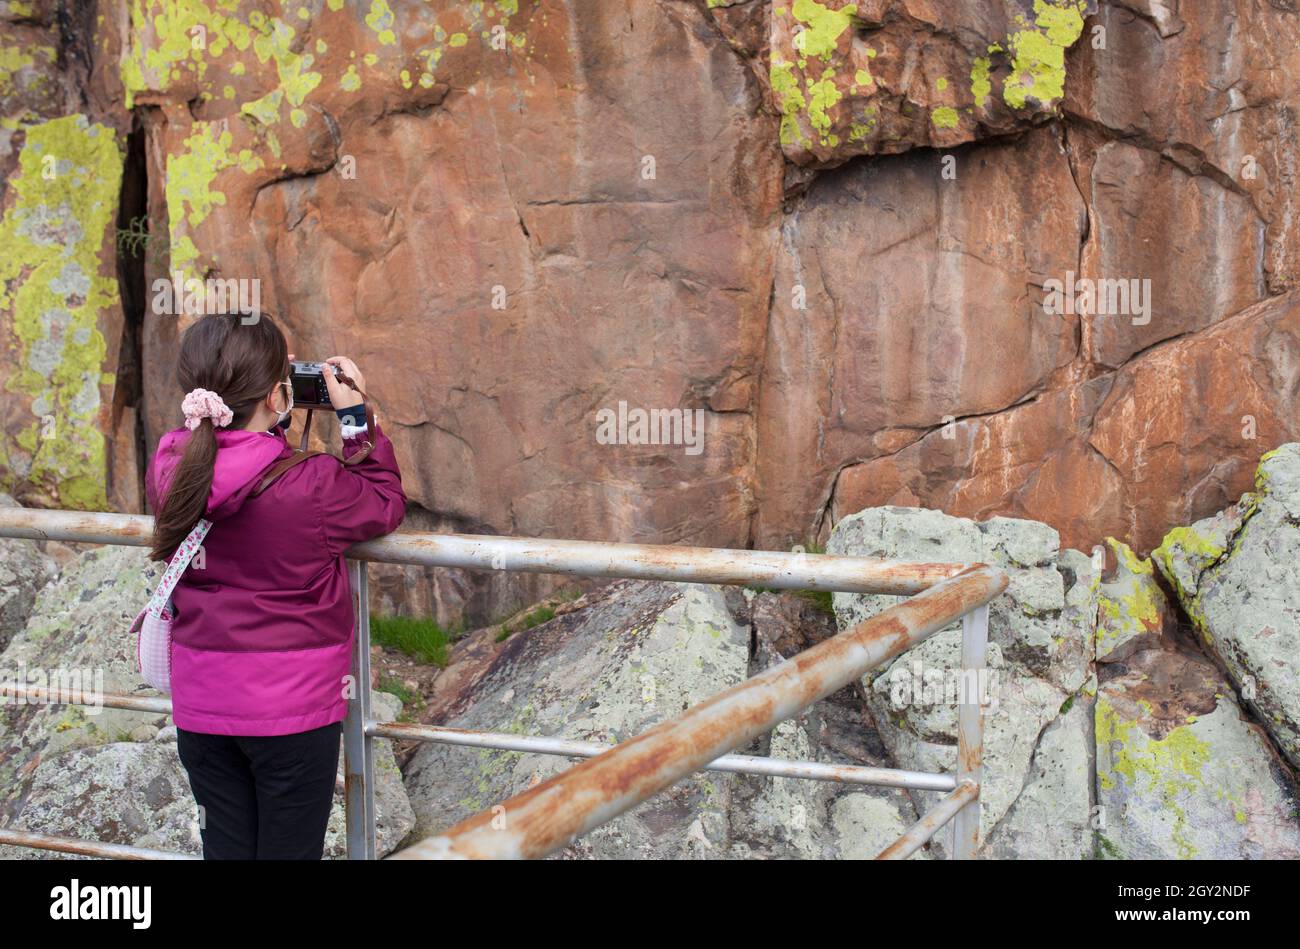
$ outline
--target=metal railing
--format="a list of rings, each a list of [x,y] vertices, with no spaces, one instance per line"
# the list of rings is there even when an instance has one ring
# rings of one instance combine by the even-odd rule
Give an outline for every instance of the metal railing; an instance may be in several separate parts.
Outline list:
[[[882,859],[905,858],[924,846],[945,824],[952,823],[951,857],[968,860],[978,852],[983,715],[976,683],[985,666],[989,602],[1008,586],[1004,572],[984,564],[904,563],[857,557],[398,531],[347,551],[357,631],[353,662],[355,689],[343,727],[347,848],[349,859],[376,859],[373,747],[376,738],[413,740],[587,759],[550,779],[445,831],[391,855],[395,859],[450,858],[536,858],[556,850],[696,771],[704,770],[946,792],[938,804],[881,854]],[[904,601],[616,746],[560,739],[377,721],[371,711],[367,562],[715,584],[751,584],[763,587],[912,596]],[[961,618],[961,685],[956,772],[934,773],[740,755],[730,753]],[[152,517],[0,507],[0,537],[147,546],[151,537]],[[112,858],[171,859],[187,855],[0,827],[0,843]],[[95,704],[121,709],[171,713],[169,698],[104,693]],[[76,694],[45,688],[0,684],[0,695],[54,703],[90,704]]]

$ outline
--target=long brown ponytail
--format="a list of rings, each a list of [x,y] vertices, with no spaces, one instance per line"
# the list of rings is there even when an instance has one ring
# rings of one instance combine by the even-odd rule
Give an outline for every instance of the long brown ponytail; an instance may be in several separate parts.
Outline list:
[[[209,314],[196,321],[182,334],[176,379],[185,393],[200,387],[218,394],[234,415],[228,428],[239,429],[249,422],[258,404],[289,372],[287,344],[281,331],[266,314],[251,320],[239,314]],[[206,512],[217,451],[217,441],[212,419],[202,419],[189,437],[156,517],[150,559],[167,560]]]

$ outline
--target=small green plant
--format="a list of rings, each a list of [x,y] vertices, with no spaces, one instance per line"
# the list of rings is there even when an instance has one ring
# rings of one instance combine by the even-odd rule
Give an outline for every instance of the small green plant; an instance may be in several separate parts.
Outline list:
[[[397,717],[397,722],[410,723],[419,723],[419,712],[428,706],[422,694],[417,691],[410,690],[399,680],[391,676],[381,675],[377,690],[396,696],[402,703],[402,707]]]
[[[371,614],[371,640],[380,645],[400,651],[420,661],[442,667],[446,666],[449,658],[449,646],[453,635],[431,618],[397,616],[383,617]]]
[[[503,622],[495,637],[495,642],[502,642],[514,633],[523,630],[528,630],[551,620],[557,615],[554,606],[544,605],[536,608],[525,614],[518,623]]]
[[[417,694],[406,687],[403,682],[394,677],[381,675],[379,680],[378,691],[385,692],[394,696],[405,705],[416,704],[419,698]]]
[[[1095,859],[1123,859],[1123,855],[1115,845],[1111,842],[1101,833],[1096,833],[1096,842]]]
[[[817,610],[829,614],[833,614],[833,595],[832,591],[804,590],[787,591],[756,585],[750,585],[745,588],[758,593],[770,593],[778,595],[788,592],[812,604]]]
[[[829,591],[807,590],[800,590],[795,593],[796,596],[813,604],[819,611],[830,614],[833,613],[833,593]]]
[[[554,608],[549,606],[542,606],[527,614],[524,618],[522,628],[526,630],[542,624],[549,621],[555,617],[556,613]]]
[[[119,248],[124,254],[128,253],[133,258],[141,257],[141,251],[145,251],[145,258],[149,263],[161,264],[167,251],[167,241],[160,239],[149,233],[147,216],[132,218],[125,229],[121,228],[116,229],[116,241]]]

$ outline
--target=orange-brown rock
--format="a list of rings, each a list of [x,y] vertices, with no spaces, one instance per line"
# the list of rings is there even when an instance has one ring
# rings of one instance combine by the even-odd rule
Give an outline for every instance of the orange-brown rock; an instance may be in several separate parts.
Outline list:
[[[879,504],[920,505],[978,518],[998,513],[1050,521],[1060,531],[1063,544],[1085,548],[1106,535],[1130,537],[1134,547],[1148,551],[1160,543],[1163,525],[1183,524],[1229,503],[1250,487],[1260,450],[1296,438],[1295,396],[1300,387],[1300,295],[1292,294],[1256,305],[1205,332],[1157,346],[1114,373],[1043,394],[1017,408],[985,418],[964,419],[930,433],[899,452],[846,467],[839,476],[830,504],[829,518]]]
[[[1089,28],[1103,31],[1104,46],[1080,42],[1069,53],[1067,92],[1061,108],[1073,121],[1097,126],[1111,136],[1131,141],[1198,176],[1198,186],[1215,186],[1226,195],[1244,199],[1258,214],[1249,229],[1263,229],[1262,270],[1272,293],[1296,288],[1300,275],[1300,192],[1297,188],[1296,117],[1300,102],[1300,15],[1291,0],[1261,3],[1244,0],[1206,0],[1194,3],[1145,0],[1103,3]],[[1225,221],[1203,220],[1196,226],[1166,203],[1166,211],[1176,211],[1165,236],[1175,250],[1199,228],[1224,232],[1224,254],[1235,254],[1259,240],[1258,234],[1229,232]],[[1149,220],[1154,209],[1148,205],[1142,216]]]

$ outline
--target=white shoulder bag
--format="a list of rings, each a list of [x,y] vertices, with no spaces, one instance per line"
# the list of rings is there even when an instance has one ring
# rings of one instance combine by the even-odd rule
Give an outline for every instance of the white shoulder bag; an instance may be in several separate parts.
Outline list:
[[[199,549],[212,523],[205,519],[200,519],[194,528],[177,549],[148,604],[135,620],[129,632],[137,634],[137,662],[139,671],[146,684],[165,694],[170,694],[171,650],[171,626],[173,615],[171,595],[177,583]]]

